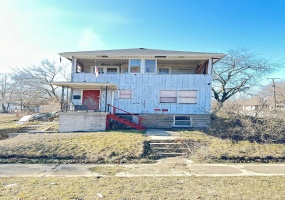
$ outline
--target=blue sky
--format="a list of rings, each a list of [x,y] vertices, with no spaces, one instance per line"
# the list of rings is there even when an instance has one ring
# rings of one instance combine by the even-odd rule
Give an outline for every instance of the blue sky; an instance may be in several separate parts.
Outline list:
[[[137,48],[143,47],[157,49],[208,52],[222,52],[239,47],[246,47],[262,57],[285,62],[285,1],[280,0],[170,0],[61,0],[0,0],[0,53],[1,57],[0,62],[1,71],[5,71],[12,67],[18,66],[20,67],[32,65],[45,58],[59,60],[58,53],[68,51],[82,51],[106,49]],[[277,75],[285,77],[285,73],[282,69]]]

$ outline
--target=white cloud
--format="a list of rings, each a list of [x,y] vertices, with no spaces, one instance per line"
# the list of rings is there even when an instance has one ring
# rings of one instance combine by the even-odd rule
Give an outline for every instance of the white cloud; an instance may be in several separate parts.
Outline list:
[[[104,49],[105,47],[105,45],[100,36],[91,29],[89,28],[84,30],[79,40],[78,45],[79,49],[87,51],[87,50]]]

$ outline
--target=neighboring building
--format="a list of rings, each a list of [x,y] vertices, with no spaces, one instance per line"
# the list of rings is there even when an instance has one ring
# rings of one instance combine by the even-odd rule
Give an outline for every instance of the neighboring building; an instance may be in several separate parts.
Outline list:
[[[61,113],[62,118],[60,127],[60,131],[93,130],[103,130],[103,125],[99,128],[91,127],[97,125],[98,121],[93,118],[93,115],[101,115],[97,117],[101,123],[107,116],[107,122],[105,119],[105,125],[109,126],[109,122],[115,120],[132,127],[140,129],[147,128],[195,127],[207,127],[210,123],[212,71],[213,64],[225,56],[225,54],[219,53],[208,53],[177,51],[147,49],[142,48],[136,49],[104,50],[96,51],[74,52],[68,52],[60,53],[60,56],[66,58],[72,62],[72,73],[71,82],[55,82],[54,85],[61,86],[72,90],[71,100],[74,105],[75,110],[89,110],[88,114],[85,112],[73,112]],[[97,68],[98,76],[96,77],[95,65]],[[129,119],[130,121],[122,119],[122,118]],[[84,121],[85,125],[81,125]]]
[[[14,102],[10,102],[12,103],[3,103],[5,104],[3,105],[1,104],[0,108],[0,112],[6,112],[8,113],[20,111],[20,107],[21,107],[20,105]],[[4,110],[3,111],[3,106],[4,106]]]

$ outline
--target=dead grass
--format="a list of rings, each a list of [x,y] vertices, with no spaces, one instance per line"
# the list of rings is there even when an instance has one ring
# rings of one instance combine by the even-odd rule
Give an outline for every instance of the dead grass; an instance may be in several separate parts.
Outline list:
[[[118,132],[96,132],[94,133],[72,133],[50,134],[38,134],[32,135],[30,134],[20,135],[14,138],[3,140],[0,141],[0,157],[2,158],[2,162],[14,162],[15,158],[17,163],[20,157],[22,160],[29,159],[41,159],[41,162],[50,162],[50,160],[55,160],[51,162],[57,162],[61,160],[66,160],[72,162],[110,163],[115,163],[124,160],[137,159],[141,158],[144,152],[144,142],[146,138],[143,134]]]
[[[107,177],[95,178],[97,177],[82,177],[70,178],[64,177],[22,178],[0,178],[0,199],[64,199],[101,199],[102,196],[105,199],[178,199],[268,199],[285,199],[285,194],[284,185],[285,177],[137,177],[129,178]]]
[[[266,144],[246,141],[242,141],[236,142],[229,139],[222,139],[211,136],[201,132],[195,131],[184,131],[179,133],[184,139],[200,143],[201,144],[198,149],[194,152],[192,152],[191,159],[197,162],[223,162],[227,161],[232,162],[284,162],[285,158],[285,144]]]
[[[19,126],[16,125],[16,121],[20,119],[15,115],[13,114],[0,114],[0,140],[8,138],[8,133],[15,132],[19,129]]]

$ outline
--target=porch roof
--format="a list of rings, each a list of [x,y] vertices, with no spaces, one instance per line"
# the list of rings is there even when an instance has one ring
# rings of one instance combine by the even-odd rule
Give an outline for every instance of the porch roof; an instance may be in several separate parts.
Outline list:
[[[94,89],[100,87],[107,87],[109,89],[113,90],[117,90],[118,88],[116,84],[108,83],[84,82],[52,82],[52,84],[58,86],[62,87],[66,87],[74,89]]]

